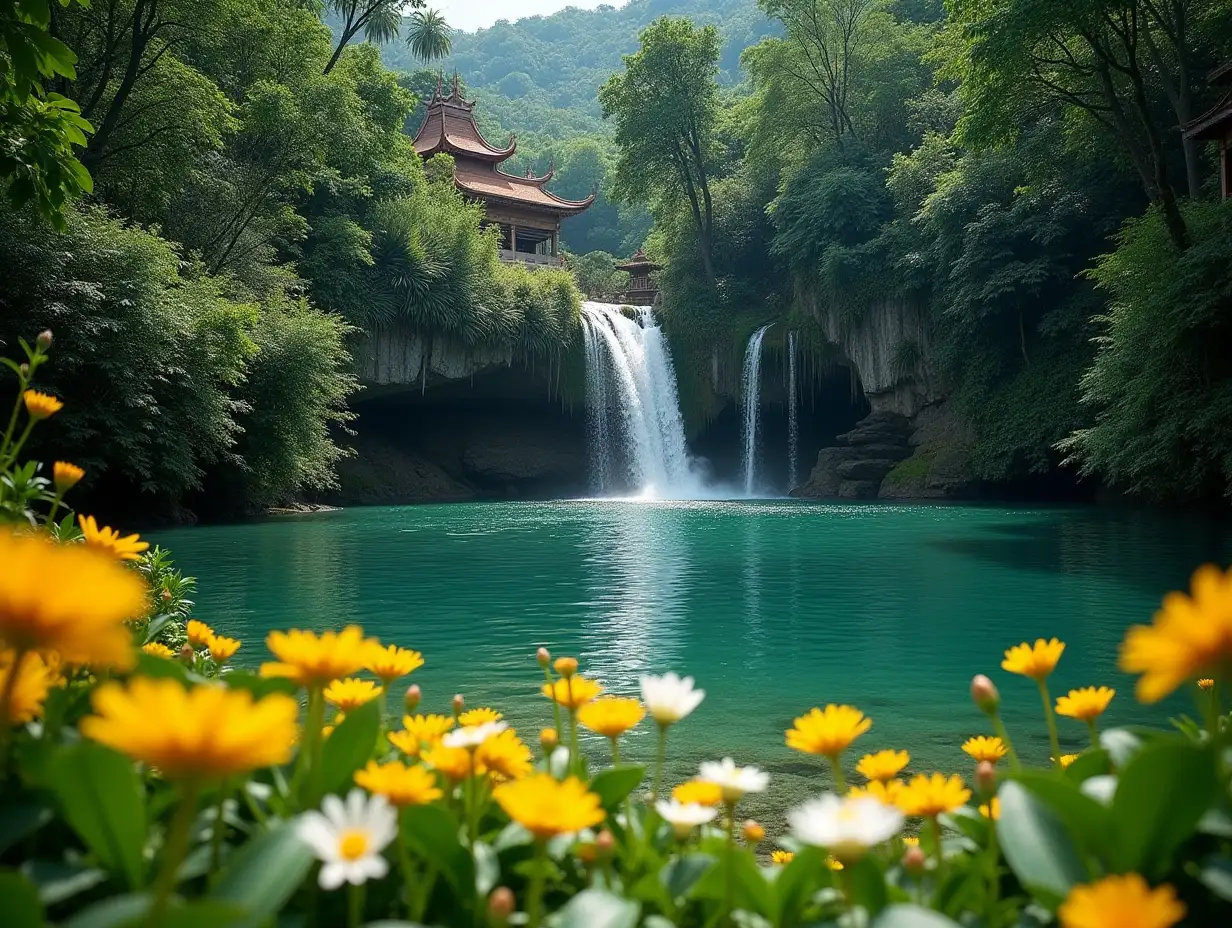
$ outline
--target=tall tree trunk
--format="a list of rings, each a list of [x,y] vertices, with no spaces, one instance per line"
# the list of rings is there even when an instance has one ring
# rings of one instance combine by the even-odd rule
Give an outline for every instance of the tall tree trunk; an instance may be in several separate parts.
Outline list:
[[[101,160],[108,141],[116,128],[123,110],[139,75],[143,58],[157,28],[155,23],[158,13],[158,0],[136,0],[132,17],[130,51],[123,76],[102,120],[89,142],[81,160],[88,169],[94,170]]]
[[[323,74],[329,74],[340,58],[342,53],[350,42],[358,32],[362,26],[359,22],[346,27],[338,44],[331,56],[324,69]]]

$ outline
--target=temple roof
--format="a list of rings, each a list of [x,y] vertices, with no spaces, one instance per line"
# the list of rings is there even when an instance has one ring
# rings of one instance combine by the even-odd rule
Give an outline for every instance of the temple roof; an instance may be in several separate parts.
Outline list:
[[[559,197],[544,188],[553,175],[551,171],[541,177],[530,176],[520,177],[507,174],[494,165],[488,166],[458,161],[455,166],[455,183],[462,192],[480,199],[501,201],[543,209],[561,215],[576,215],[589,207],[595,198],[594,193],[582,201],[573,201]]]
[[[661,265],[651,262],[646,256],[642,247],[639,247],[629,261],[615,266],[617,270],[623,270],[632,274],[637,271],[653,271],[661,269]]]
[[[415,149],[425,159],[441,152],[497,163],[510,157],[516,151],[516,140],[511,136],[507,148],[497,148],[486,141],[475,122],[473,114],[475,102],[464,100],[460,93],[458,77],[455,73],[451,94],[444,97],[440,78],[433,98],[428,104],[426,116],[413,141]]]

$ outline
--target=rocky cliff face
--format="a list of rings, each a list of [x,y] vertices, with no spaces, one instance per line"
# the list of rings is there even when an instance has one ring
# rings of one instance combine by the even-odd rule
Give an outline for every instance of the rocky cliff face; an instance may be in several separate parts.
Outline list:
[[[426,388],[445,382],[465,379],[489,368],[512,365],[512,351],[483,346],[468,347],[443,337],[428,338],[397,326],[378,330],[363,337],[352,348],[360,380],[370,388],[401,387],[416,385]]]

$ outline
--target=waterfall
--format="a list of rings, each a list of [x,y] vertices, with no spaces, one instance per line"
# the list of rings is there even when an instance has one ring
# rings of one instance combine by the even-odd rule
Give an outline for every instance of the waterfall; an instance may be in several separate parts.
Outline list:
[[[625,315],[617,304],[584,302],[582,316],[586,358],[587,407],[592,479],[597,493],[607,496],[627,485],[643,493],[667,497],[690,497],[699,495],[687,448],[674,371],[663,332],[649,307],[636,308],[636,319]]]
[[[766,332],[773,323],[761,327],[750,337],[743,362],[741,385],[741,394],[743,406],[742,429],[743,464],[745,495],[752,496],[755,484],[759,414],[760,410],[760,373],[762,344]]]
[[[799,453],[799,435],[797,381],[796,365],[797,347],[796,331],[789,331],[787,343],[788,411],[788,490],[795,489],[798,480],[797,465]]]

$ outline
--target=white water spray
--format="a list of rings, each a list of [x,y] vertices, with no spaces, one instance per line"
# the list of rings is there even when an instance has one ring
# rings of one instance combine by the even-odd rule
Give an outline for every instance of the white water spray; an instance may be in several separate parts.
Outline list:
[[[765,334],[773,323],[761,327],[751,336],[747,346],[742,368],[741,393],[743,407],[742,434],[744,486],[746,495],[751,496],[754,491],[756,475],[758,429],[760,409],[760,373],[762,346]]]
[[[700,495],[691,467],[680,410],[675,376],[664,334],[649,307],[636,307],[636,319],[625,315],[617,304],[584,302],[582,316],[586,353],[587,401],[592,473],[595,490],[605,496],[628,486],[643,494],[669,498],[691,498]]]
[[[795,331],[789,331],[787,340],[788,414],[788,490],[796,488],[798,478],[797,467],[799,452],[799,437],[797,379],[796,369],[797,339]]]

